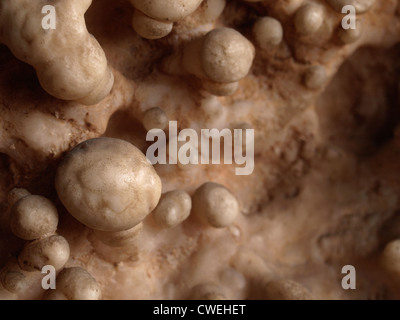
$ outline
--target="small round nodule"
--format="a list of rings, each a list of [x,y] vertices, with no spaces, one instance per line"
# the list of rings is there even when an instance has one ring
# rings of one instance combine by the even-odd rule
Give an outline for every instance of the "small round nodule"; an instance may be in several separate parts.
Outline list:
[[[172,31],[173,27],[173,22],[167,22],[159,21],[149,17],[144,14],[139,10],[135,10],[132,21],[132,25],[134,29],[141,37],[152,40],[162,38],[168,35]]]
[[[100,300],[102,293],[100,285],[98,283],[89,272],[79,267],[73,267],[71,268],[66,268],[60,272],[57,278],[56,290],[49,290],[46,295],[45,300]]]
[[[338,32],[338,36],[341,42],[346,45],[347,44],[351,44],[355,42],[361,37],[362,33],[362,25],[359,19],[356,23],[356,29],[344,29],[340,27],[339,31]]]
[[[308,89],[317,89],[323,87],[326,82],[327,76],[326,69],[322,66],[316,65],[318,66],[313,66],[309,68],[305,74],[304,79],[304,83]]]
[[[265,287],[266,300],[312,300],[313,298],[311,294],[305,287],[298,283],[294,281],[290,280],[274,280],[267,283]]]
[[[159,224],[159,225],[164,227],[171,228],[176,226],[180,224],[189,217],[191,211],[192,205],[192,201],[190,195],[184,191],[180,190],[174,190],[163,195],[157,207],[153,212],[155,219]]]
[[[158,107],[154,107],[154,108],[149,109],[143,113],[142,121],[143,125],[147,131],[149,131],[153,129],[159,129],[163,130],[167,127],[168,123],[168,117],[164,110]]]
[[[257,19],[253,27],[253,33],[255,37],[257,44],[263,49],[267,49],[273,46],[277,46],[282,42],[284,33],[282,25],[278,20],[271,17],[264,17]]]
[[[44,266],[49,265],[54,267],[56,271],[61,270],[68,261],[70,254],[69,242],[63,237],[58,235],[54,235],[47,238],[36,240],[25,245],[24,249],[21,252],[18,257],[18,263],[22,270],[30,272],[37,271],[41,271]]]
[[[145,14],[150,17],[164,21],[178,21],[184,18],[194,12],[200,5],[203,0],[167,0],[169,1],[161,0],[129,0],[135,8],[141,10]]]
[[[231,226],[239,214],[240,209],[237,198],[225,187],[219,184],[209,182],[204,184],[199,188],[198,188],[193,196],[192,203],[192,212],[202,220],[217,228],[223,228]]]
[[[117,232],[130,229],[141,222],[157,205],[161,195],[161,180],[154,169],[140,150],[128,142],[112,138],[98,138],[84,142],[73,149],[62,161],[57,171],[55,185],[60,199],[68,211],[80,222],[93,229],[102,231]]]
[[[385,270],[395,274],[400,275],[400,239],[396,239],[386,244],[381,257],[381,263]]]
[[[7,271],[6,271],[2,277],[2,284],[4,288],[12,293],[17,294],[22,294],[28,289],[29,285],[26,275],[21,271],[9,270]]]
[[[25,240],[34,240],[48,236],[56,232],[58,223],[58,213],[56,208],[51,201],[44,197],[35,195],[30,195],[24,197],[15,203],[11,210],[10,225],[12,232],[18,237]]]
[[[315,33],[322,27],[324,20],[324,8],[320,5],[312,4],[308,4],[303,6],[296,12],[295,19],[295,27],[297,32],[303,35],[310,35]]]
[[[218,28],[220,29],[215,29],[207,34],[204,39],[201,55],[202,65],[205,73],[212,81],[226,83],[230,83],[238,81],[246,77],[251,69],[255,55],[255,50],[253,44],[239,32],[230,28]]]

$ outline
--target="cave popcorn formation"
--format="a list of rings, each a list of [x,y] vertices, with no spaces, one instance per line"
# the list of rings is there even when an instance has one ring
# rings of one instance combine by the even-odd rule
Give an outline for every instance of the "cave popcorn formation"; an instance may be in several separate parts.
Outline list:
[[[0,210],[0,299],[212,299],[306,299],[399,298],[398,212],[400,190],[397,163],[398,76],[395,69],[400,39],[399,4],[396,0],[256,1],[193,0],[149,1],[72,1],[58,0],[47,3],[55,8],[57,21],[55,30],[41,29],[42,7],[35,2],[2,0],[0,10],[0,82]],[[176,120],[180,128],[255,129],[255,170],[251,176],[236,176],[233,165],[150,165],[146,159],[146,130],[166,130],[168,121]],[[343,290],[341,269],[346,265],[354,265],[357,272],[357,290]],[[56,290],[42,289],[43,267],[50,265],[57,271]],[[354,6],[356,14],[356,29],[342,29],[343,6]]]
[[[198,8],[202,1],[203,0],[174,0],[166,2],[162,0],[157,0],[153,1],[147,0],[130,0],[135,9],[132,21],[133,29],[141,36],[147,39],[158,39],[167,36],[172,31],[173,23],[183,19],[193,13]]]
[[[84,104],[93,105],[102,100],[110,91],[113,85],[114,79],[101,46],[87,30],[84,18],[84,14],[91,4],[92,0],[76,1],[57,1],[53,4],[57,13],[58,27],[52,31],[44,29],[41,22],[43,18],[41,14],[43,5],[41,2],[23,1],[18,2],[5,0],[0,5],[0,42],[6,44],[18,59],[30,64],[35,68],[42,87],[50,94],[60,99],[69,100],[75,100]]]

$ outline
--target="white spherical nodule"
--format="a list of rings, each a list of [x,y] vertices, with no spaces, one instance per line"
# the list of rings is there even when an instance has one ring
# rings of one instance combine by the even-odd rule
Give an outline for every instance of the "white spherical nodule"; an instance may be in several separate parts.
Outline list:
[[[147,131],[149,131],[153,129],[159,129],[163,130],[167,127],[168,123],[168,117],[164,110],[158,107],[154,107],[147,110],[143,113],[142,121],[143,125]]]
[[[264,17],[257,19],[253,27],[253,33],[255,37],[257,44],[263,49],[267,49],[271,47],[279,45],[283,39],[284,31],[282,25],[278,20],[271,17]]]
[[[71,268],[66,268],[60,272],[57,278],[57,282],[56,289],[48,291],[45,297],[46,300],[80,300],[84,301],[91,300],[100,300],[102,295],[102,291],[100,286],[98,282],[93,277],[89,272],[82,268],[78,267],[73,267]]]
[[[240,213],[240,207],[237,198],[225,187],[219,184],[209,182],[204,184],[199,188],[195,192],[192,199],[192,212],[203,221],[208,223],[215,228],[224,228],[232,225]]]
[[[344,45],[349,44],[351,44],[355,42],[361,37],[363,28],[361,22],[358,20],[356,23],[356,28],[354,29],[344,29],[340,27],[339,31],[338,32],[338,36],[340,40]]]
[[[153,212],[154,216],[156,220],[159,224],[164,227],[171,228],[176,226],[180,224],[189,217],[191,211],[192,205],[192,201],[190,195],[184,191],[180,190],[174,190],[163,195],[157,207]]]
[[[52,266],[57,270],[61,270],[68,261],[70,254],[69,242],[63,237],[58,235],[54,235],[46,238],[27,243],[21,252],[18,257],[18,263],[22,270],[31,272],[36,271],[41,271],[44,266],[48,265]]]
[[[17,294],[23,294],[28,288],[28,284],[27,282],[26,277],[22,272],[12,271],[8,271],[10,272],[5,273],[3,277],[2,278],[2,284],[5,289],[12,293]]]
[[[327,77],[326,69],[323,66],[317,65],[309,68],[306,72],[304,78],[304,83],[308,89],[317,89],[322,87],[326,83]]]
[[[84,142],[73,149],[63,160],[58,169],[56,177],[56,189],[61,201],[69,212],[80,222],[93,229],[102,231],[117,232],[130,229],[141,222],[157,205],[161,195],[161,180],[142,152],[130,143],[122,140],[110,138],[98,138]]]
[[[161,0],[129,0],[135,8],[140,10],[149,17],[163,21],[178,21],[188,16],[194,12],[200,5],[203,0],[167,0],[169,1]]]
[[[295,17],[295,27],[297,32],[302,35],[311,35],[317,32],[322,26],[324,22],[324,9],[321,5],[313,4],[308,4],[303,6],[296,12]]]
[[[226,0],[207,0],[205,5],[203,9],[204,11],[203,15],[206,20],[207,21],[211,22],[215,22],[220,16],[223,12],[226,6]]]
[[[34,240],[48,236],[56,232],[58,223],[58,214],[57,210],[51,201],[41,196],[33,195],[24,197],[15,203],[11,210],[10,225],[12,232],[18,237],[25,240]]]
[[[247,76],[252,66],[255,55],[255,49],[251,42],[236,30],[229,28],[218,28],[208,33],[204,39],[201,54],[201,64],[206,75],[212,81],[224,83],[231,83],[242,79]]]
[[[4,289],[14,294],[20,295],[25,293],[29,288],[32,284],[32,276],[31,278],[32,273],[25,272],[20,268],[16,259],[12,258],[13,259],[8,260],[6,264],[0,271],[0,288],[2,284]]]
[[[381,257],[381,263],[385,270],[389,272],[393,273],[397,275],[400,275],[400,239],[396,239],[386,244]]]

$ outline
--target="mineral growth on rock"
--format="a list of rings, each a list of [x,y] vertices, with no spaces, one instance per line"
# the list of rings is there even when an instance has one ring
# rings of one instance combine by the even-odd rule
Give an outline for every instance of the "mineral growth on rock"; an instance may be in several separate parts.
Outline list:
[[[64,300],[125,299],[400,299],[400,170],[400,4],[398,0],[264,0],[180,0],[158,1],[134,0],[84,0],[22,1],[3,0],[0,4],[0,299],[60,299]],[[205,131],[225,133],[222,148],[204,147]],[[168,162],[148,162],[145,156],[164,135],[167,145],[157,150]],[[43,285],[43,278],[53,267],[58,273],[55,291]],[[237,174],[246,153],[250,158],[254,154],[254,165],[244,174]],[[204,156],[211,150],[221,155],[215,163]],[[345,28],[352,21],[356,28]],[[226,147],[230,137],[234,144]]]

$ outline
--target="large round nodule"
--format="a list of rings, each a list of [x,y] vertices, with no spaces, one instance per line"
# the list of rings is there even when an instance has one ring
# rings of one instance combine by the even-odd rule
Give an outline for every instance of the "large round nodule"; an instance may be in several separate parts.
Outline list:
[[[55,184],[60,199],[68,211],[80,222],[93,229],[102,231],[117,232],[127,230],[140,223],[157,205],[161,195],[161,180],[142,152],[130,143],[122,140],[110,138],[97,138],[82,143],[73,149],[62,161],[57,172]]]
[[[130,0],[134,7],[140,10],[145,14],[150,17],[161,20],[166,21],[178,21],[186,17],[194,12],[201,4],[202,0],[171,0],[167,1],[163,0]]]
[[[225,228],[231,226],[239,215],[240,211],[238,200],[228,189],[221,185],[216,183],[209,182],[204,184],[195,191],[193,198],[192,212],[203,221],[208,223],[215,228]]]
[[[77,300],[81,301],[94,300],[100,300],[102,294],[100,285],[93,277],[89,272],[82,268],[78,267],[64,268],[59,274],[57,278],[57,288],[54,290],[49,290],[46,292],[45,299],[48,300]]]
[[[201,54],[202,64],[205,73],[212,81],[224,83],[230,83],[241,80],[247,76],[252,66],[255,55],[255,49],[251,42],[236,30],[229,28],[219,28],[210,32],[205,36]]]
[[[57,210],[50,200],[38,195],[30,195],[24,197],[15,203],[11,210],[10,225],[12,232],[18,237],[24,240],[35,240],[43,237],[52,235],[56,232],[58,224],[58,214]]]

